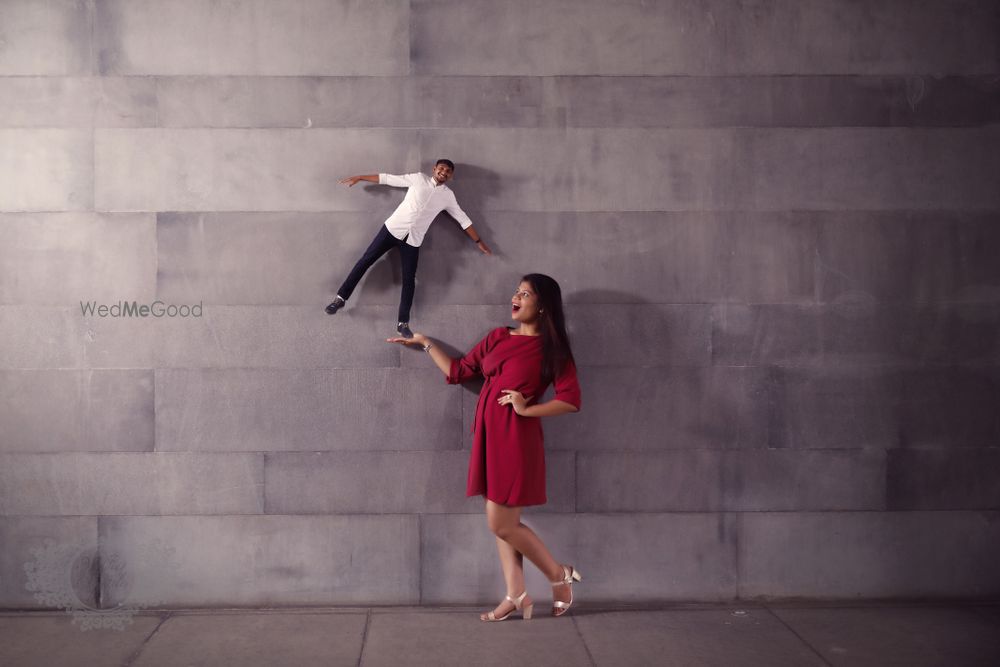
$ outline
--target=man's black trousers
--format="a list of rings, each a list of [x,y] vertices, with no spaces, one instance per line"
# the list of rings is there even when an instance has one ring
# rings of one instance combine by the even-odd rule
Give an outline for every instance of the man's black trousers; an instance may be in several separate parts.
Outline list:
[[[418,262],[419,248],[408,245],[405,241],[395,238],[383,224],[380,230],[362,256],[355,265],[337,293],[345,300],[349,299],[358,283],[366,272],[381,256],[394,247],[399,249],[402,273],[402,288],[398,316],[398,322],[409,322],[410,313],[415,290],[415,278]]]

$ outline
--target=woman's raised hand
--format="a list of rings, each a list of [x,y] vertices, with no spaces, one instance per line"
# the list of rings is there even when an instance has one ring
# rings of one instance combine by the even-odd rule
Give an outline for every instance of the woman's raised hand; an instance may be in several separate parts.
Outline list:
[[[430,343],[430,339],[426,336],[417,332],[413,332],[412,338],[396,337],[388,338],[386,342],[393,343],[397,343],[405,345],[417,345],[424,347]]]

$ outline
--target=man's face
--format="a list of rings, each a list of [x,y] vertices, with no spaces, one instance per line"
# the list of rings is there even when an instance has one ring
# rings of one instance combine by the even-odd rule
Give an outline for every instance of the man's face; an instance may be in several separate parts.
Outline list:
[[[442,163],[435,165],[433,172],[433,178],[440,184],[445,183],[451,179],[453,171],[450,167],[445,164]]]

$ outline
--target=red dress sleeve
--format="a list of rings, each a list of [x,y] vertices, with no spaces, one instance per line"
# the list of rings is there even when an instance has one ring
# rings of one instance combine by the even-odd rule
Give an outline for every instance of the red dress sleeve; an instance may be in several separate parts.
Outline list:
[[[482,360],[496,342],[499,334],[505,331],[502,327],[492,331],[474,346],[472,350],[460,359],[452,359],[450,371],[446,378],[447,384],[460,384],[481,375],[481,366]]]
[[[581,405],[581,392],[578,380],[576,367],[572,360],[568,360],[554,380],[555,395],[553,399],[563,401],[572,405],[579,410]]]

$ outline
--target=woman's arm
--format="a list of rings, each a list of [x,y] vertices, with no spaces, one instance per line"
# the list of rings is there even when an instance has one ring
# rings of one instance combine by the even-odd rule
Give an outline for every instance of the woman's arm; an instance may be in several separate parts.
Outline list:
[[[553,399],[544,403],[528,406],[526,398],[520,392],[513,390],[502,390],[503,395],[497,400],[500,405],[509,404],[518,415],[526,417],[543,417],[556,416],[580,411],[578,407],[568,402],[557,399]]]
[[[398,337],[387,339],[387,342],[399,343],[406,345],[418,345],[425,348],[429,345],[428,352],[431,358],[440,370],[447,376],[450,374],[453,359],[446,353],[436,343],[426,336],[415,331],[412,338],[406,338]]]

